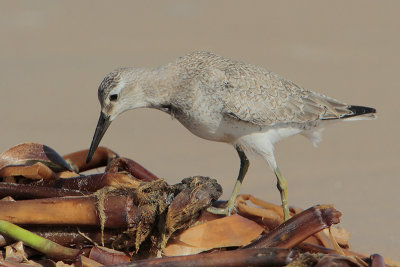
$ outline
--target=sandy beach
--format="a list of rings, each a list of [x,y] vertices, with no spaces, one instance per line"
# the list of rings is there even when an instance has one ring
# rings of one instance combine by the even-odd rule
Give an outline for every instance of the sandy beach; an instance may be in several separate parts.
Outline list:
[[[316,149],[301,135],[283,141],[276,146],[276,159],[288,182],[289,204],[304,208],[317,204],[332,204],[343,213],[341,225],[352,233],[352,249],[359,252],[376,253],[399,261],[400,233],[398,226],[400,215],[400,155],[400,123],[399,114],[400,84],[398,80],[400,66],[399,1],[335,1],[330,3],[318,1],[227,1],[71,1],[65,2],[41,1],[3,1],[0,13],[0,93],[1,151],[19,143],[30,141],[45,144],[62,154],[89,148],[100,110],[97,98],[97,88],[106,74],[117,67],[128,66],[152,67],[164,64],[191,51],[204,50],[264,67],[283,76],[308,89],[322,93],[350,104],[370,106],[378,110],[378,120],[335,124],[324,132],[322,143]],[[128,111],[114,121],[101,143],[122,155],[133,159],[172,184],[186,177],[199,174],[216,178],[224,188],[224,200],[230,196],[239,167],[239,159],[233,148],[225,144],[203,140],[193,135],[168,115],[152,109]],[[241,191],[275,203],[280,203],[275,176],[261,157],[252,161]]]

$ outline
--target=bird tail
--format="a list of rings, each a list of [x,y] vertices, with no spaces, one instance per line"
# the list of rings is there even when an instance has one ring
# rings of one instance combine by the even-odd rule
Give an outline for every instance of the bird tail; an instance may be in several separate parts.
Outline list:
[[[351,105],[346,108],[351,112],[343,115],[339,118],[347,121],[360,120],[367,120],[374,119],[377,117],[376,113],[376,109],[374,108],[362,106]]]
[[[347,121],[364,120],[368,120],[376,118],[376,109],[370,107],[351,105],[347,105],[337,101],[337,100],[325,98],[326,104],[327,113],[323,115],[322,120],[343,120]]]

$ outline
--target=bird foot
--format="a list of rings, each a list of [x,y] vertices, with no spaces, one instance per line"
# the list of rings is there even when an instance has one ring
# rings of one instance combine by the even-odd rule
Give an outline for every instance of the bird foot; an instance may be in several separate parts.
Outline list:
[[[234,205],[231,205],[224,208],[220,208],[212,207],[212,206],[207,208],[207,211],[213,214],[222,215],[230,216],[232,213],[233,212],[237,213],[237,211]]]

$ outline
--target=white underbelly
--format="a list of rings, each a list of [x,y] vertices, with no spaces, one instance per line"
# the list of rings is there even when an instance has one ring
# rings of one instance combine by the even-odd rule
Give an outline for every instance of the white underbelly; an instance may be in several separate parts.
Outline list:
[[[263,138],[267,139],[273,144],[283,139],[302,132],[302,129],[294,127],[277,127],[259,126],[249,123],[232,119],[217,118],[210,116],[199,117],[199,116],[195,119],[181,118],[177,118],[187,129],[195,135],[204,139],[214,141],[230,143],[234,144],[239,139],[246,135],[255,134],[262,134]]]

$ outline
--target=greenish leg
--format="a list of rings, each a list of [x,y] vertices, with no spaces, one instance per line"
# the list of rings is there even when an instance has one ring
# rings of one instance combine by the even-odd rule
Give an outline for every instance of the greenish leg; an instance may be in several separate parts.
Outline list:
[[[224,214],[228,216],[231,214],[234,209],[235,201],[238,194],[244,178],[247,172],[249,165],[249,161],[247,157],[243,151],[238,147],[235,147],[240,158],[240,167],[239,174],[234,187],[233,191],[229,200],[226,207],[225,208],[221,208],[209,207],[207,211],[214,214]]]
[[[285,222],[286,220],[290,219],[290,216],[288,204],[287,184],[286,178],[285,180],[284,176],[281,173],[278,167],[276,167],[274,171],[277,178],[277,187],[280,192],[284,217]]]

